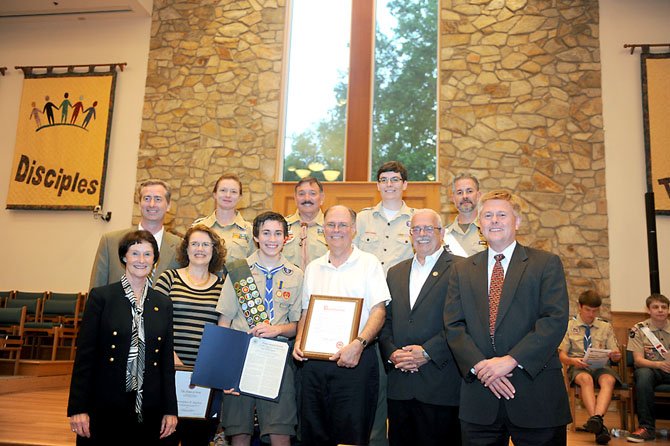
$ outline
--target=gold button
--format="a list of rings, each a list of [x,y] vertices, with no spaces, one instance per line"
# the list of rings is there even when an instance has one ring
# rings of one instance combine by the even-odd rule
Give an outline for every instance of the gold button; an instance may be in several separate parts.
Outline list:
[[[156,366],[159,364],[156,362],[154,362],[153,365]]]
[[[114,357],[110,357],[109,360],[110,362],[114,362]]]
[[[111,348],[114,349],[117,347],[115,345],[111,345]]]
[[[158,337],[157,340],[160,341],[162,340],[162,337]]]
[[[118,332],[117,334],[117,331],[113,331],[113,336],[117,336]]]

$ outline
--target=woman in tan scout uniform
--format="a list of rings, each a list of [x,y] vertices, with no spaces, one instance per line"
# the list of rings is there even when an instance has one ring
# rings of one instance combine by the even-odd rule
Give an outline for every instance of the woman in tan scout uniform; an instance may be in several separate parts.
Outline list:
[[[215,211],[211,215],[196,220],[193,224],[202,224],[213,229],[224,241],[227,249],[226,262],[236,259],[244,259],[252,253],[255,248],[252,236],[252,228],[250,223],[246,221],[238,211],[236,207],[242,195],[242,185],[238,175],[228,173],[222,175],[216,182],[213,191],[216,207]]]

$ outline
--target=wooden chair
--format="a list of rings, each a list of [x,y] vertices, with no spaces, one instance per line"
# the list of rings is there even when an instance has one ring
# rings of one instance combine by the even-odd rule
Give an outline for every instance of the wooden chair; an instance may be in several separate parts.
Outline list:
[[[625,380],[632,389],[632,396],[635,398],[635,387],[634,368],[635,370],[633,355],[631,351],[626,351],[623,357],[624,366]],[[660,384],[655,387],[654,392],[654,396],[655,404],[668,406],[670,403],[670,384]],[[633,403],[631,412],[631,419],[634,424],[636,417],[636,407]],[[636,399],[631,400],[634,402]]]
[[[26,307],[19,308],[0,308],[0,330],[3,334],[0,337],[0,352],[9,352],[9,359],[14,361],[13,375],[17,375],[19,367],[21,352],[23,345],[24,326],[26,317]]]
[[[26,307],[26,322],[37,322],[40,317],[42,307],[43,299],[42,294],[38,297],[22,297],[20,298],[16,297],[7,301],[5,305],[6,308],[17,308]]]
[[[624,364],[625,346],[620,346],[620,350],[622,354],[622,359],[614,368],[622,379],[623,383],[619,386],[614,387],[611,401],[616,401],[620,417],[620,425],[622,429],[631,430],[634,425],[634,402],[632,389],[624,378],[625,372]],[[564,365],[564,375],[565,383],[569,398],[572,417],[575,421],[576,407],[576,403],[577,399],[581,399],[581,386],[569,382],[566,365]],[[598,394],[600,389],[596,381],[595,384],[595,393]],[[576,430],[576,424],[573,420],[572,427],[572,431]]]
[[[0,307],[4,309],[6,301],[12,298],[14,293],[14,291],[10,290],[8,291],[0,291]]]

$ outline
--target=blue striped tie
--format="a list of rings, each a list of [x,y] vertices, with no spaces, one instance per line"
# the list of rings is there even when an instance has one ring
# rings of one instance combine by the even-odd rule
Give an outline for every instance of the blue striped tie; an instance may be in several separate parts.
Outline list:
[[[281,270],[284,266],[283,264],[276,267],[271,270],[269,270],[262,266],[257,262],[254,264],[264,273],[266,277],[265,292],[265,304],[268,314],[268,318],[271,322],[274,317],[273,292],[273,278],[274,274]]]
[[[584,325],[585,327],[585,331],[583,343],[584,343],[584,351],[586,352],[591,345],[591,329],[590,325]]]

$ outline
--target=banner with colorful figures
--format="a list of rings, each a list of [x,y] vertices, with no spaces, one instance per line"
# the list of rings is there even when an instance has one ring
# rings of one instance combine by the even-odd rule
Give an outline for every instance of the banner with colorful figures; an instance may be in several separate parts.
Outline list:
[[[102,205],[116,77],[117,73],[113,70],[105,73],[26,74],[21,98],[15,150],[6,208],[11,209],[92,209],[98,205]]]

